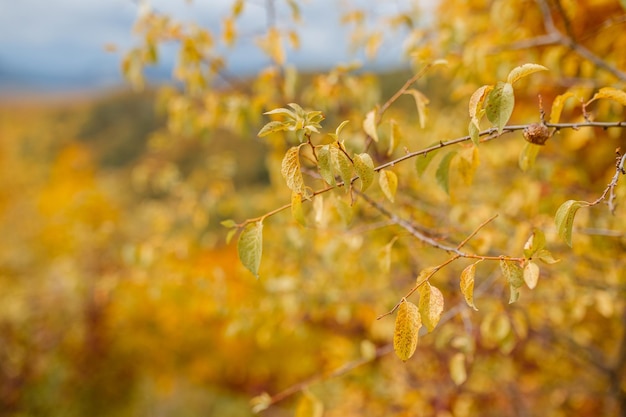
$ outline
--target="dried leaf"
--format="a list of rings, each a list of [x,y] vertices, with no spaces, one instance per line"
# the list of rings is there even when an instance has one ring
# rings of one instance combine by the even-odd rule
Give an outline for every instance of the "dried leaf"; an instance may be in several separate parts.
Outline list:
[[[294,146],[287,151],[282,161],[281,170],[281,175],[285,178],[287,185],[293,192],[307,196],[306,195],[306,191],[300,166],[299,153],[300,146]]]
[[[439,289],[431,285],[427,281],[424,284],[420,286],[418,291],[420,295],[419,308],[420,315],[423,323],[430,333],[435,328],[439,321],[444,307],[444,299],[443,295]]]
[[[394,350],[397,356],[403,361],[408,360],[415,352],[418,340],[418,336],[421,325],[421,319],[420,314],[416,305],[403,299],[398,309],[395,325],[393,343]]]
[[[474,304],[474,286],[476,265],[481,261],[478,261],[468,266],[462,271],[460,281],[460,288],[463,295],[468,306],[472,308],[477,311],[479,311]]]
[[[383,169],[379,171],[379,185],[384,194],[390,202],[394,202],[398,183],[397,177],[394,172]]]
[[[363,191],[369,187],[373,181],[374,177],[374,164],[372,159],[370,155],[366,153],[361,153],[363,154],[358,154],[353,157],[355,171],[361,180],[361,191]]]

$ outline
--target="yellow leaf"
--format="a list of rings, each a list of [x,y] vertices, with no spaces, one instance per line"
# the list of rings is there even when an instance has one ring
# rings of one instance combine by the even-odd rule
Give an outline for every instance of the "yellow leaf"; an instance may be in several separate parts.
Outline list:
[[[512,70],[509,74],[507,80],[508,83],[511,84],[515,83],[519,79],[535,72],[548,70],[549,69],[541,65],[529,63],[517,67]]]
[[[594,101],[598,99],[610,99],[619,103],[624,106],[626,106],[626,92],[610,87],[604,87],[599,90],[592,98],[587,104],[587,105]]]
[[[324,408],[322,402],[309,391],[305,391],[300,398],[296,407],[295,417],[322,417]]]
[[[568,92],[558,96],[553,100],[550,116],[549,123],[558,123],[565,103],[567,99],[574,96],[573,92]]]
[[[529,289],[534,289],[538,281],[539,275],[539,269],[538,265],[530,261],[526,263],[523,272],[524,283],[525,282]]]
[[[468,306],[472,308],[477,311],[478,310],[474,304],[473,298],[474,296],[474,289],[475,275],[476,265],[481,261],[478,261],[468,266],[462,271],[460,281],[460,288],[463,295]]]
[[[367,58],[371,60],[375,58],[377,53],[379,49],[382,44],[383,38],[381,32],[376,32],[368,36],[365,46],[365,51]]]
[[[475,91],[470,98],[469,105],[469,115],[472,120],[475,124],[478,129],[478,123],[479,119],[478,116],[479,112],[482,107],[485,100],[487,96],[494,87],[493,85],[484,85]]]
[[[500,267],[504,276],[509,284],[510,292],[510,296],[509,303],[511,304],[518,300],[519,296],[519,292],[518,289],[522,286],[524,282],[523,277],[523,271],[517,262],[503,259],[500,259]]]
[[[421,325],[421,319],[420,314],[416,305],[403,299],[398,309],[395,325],[393,343],[394,351],[399,358],[404,361],[408,360],[415,352],[418,340],[418,336]]]
[[[292,192],[291,205],[292,217],[300,224],[304,226],[306,222],[305,219],[302,204],[302,195],[298,193]]]
[[[224,42],[227,46],[232,46],[236,38],[235,22],[233,18],[227,18],[223,19],[224,26],[222,35]]]
[[[413,89],[410,89],[403,93],[404,94],[412,95],[415,101],[419,118],[421,128],[424,128],[427,118],[427,109],[426,107],[430,100],[423,94],[417,90]]]
[[[449,363],[450,375],[453,381],[457,386],[463,384],[467,378],[467,374],[465,364],[465,356],[462,352],[457,352],[451,359]]]
[[[444,307],[444,300],[443,295],[439,289],[431,285],[427,282],[419,287],[420,300],[419,303],[419,310],[422,321],[430,333],[435,328],[439,321]]]
[[[282,160],[281,173],[285,179],[288,187],[294,192],[306,196],[306,187],[305,189],[302,173],[300,168],[299,151],[300,146],[295,146],[289,149]]]
[[[379,173],[379,185],[384,194],[390,202],[394,202],[398,183],[397,177],[394,172],[382,169]]]
[[[373,181],[374,177],[374,164],[372,159],[370,155],[365,153],[355,155],[353,159],[354,163],[354,167],[357,174],[361,180],[361,191],[363,191],[369,187]]]
[[[377,110],[372,110],[367,113],[365,118],[363,122],[363,128],[366,134],[370,136],[377,143],[379,140],[377,133],[376,116]]]

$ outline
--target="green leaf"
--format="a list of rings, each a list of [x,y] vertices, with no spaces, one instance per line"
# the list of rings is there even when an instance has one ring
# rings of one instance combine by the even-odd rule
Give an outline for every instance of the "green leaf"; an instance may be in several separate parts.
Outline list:
[[[268,123],[258,132],[258,137],[263,137],[275,132],[288,130],[289,126],[289,122],[274,121],[272,121]]]
[[[572,246],[572,233],[573,223],[577,210],[581,207],[589,206],[589,203],[582,201],[568,200],[560,206],[555,215],[555,223],[558,234],[571,248]]]
[[[418,175],[422,175],[425,171],[432,160],[436,154],[434,150],[424,154],[416,157],[415,160],[415,164]]]
[[[474,286],[476,265],[482,261],[478,261],[468,266],[462,271],[460,281],[460,288],[463,295],[468,306],[477,311],[479,311],[474,304],[473,296],[474,298]]]
[[[390,202],[394,202],[398,183],[397,177],[394,172],[383,169],[379,171],[379,185],[384,194]]]
[[[518,164],[521,169],[525,172],[529,169],[533,167],[537,156],[541,147],[541,146],[529,142],[525,142],[524,146],[519,156]]]
[[[526,63],[528,64],[521,65],[515,68],[510,72],[507,78],[507,83],[511,84],[511,85],[523,77],[539,71],[546,71],[549,69],[539,64]]]
[[[514,93],[512,85],[509,83],[498,82],[494,89],[490,92],[487,99],[486,112],[487,117],[498,129],[500,134],[508,121],[514,109]]]
[[[544,233],[539,229],[534,229],[533,232],[526,242],[524,246],[524,255],[526,259],[531,259],[534,255],[545,247],[546,241]]]
[[[538,265],[530,261],[526,263],[526,264],[523,270],[523,277],[524,281],[530,290],[535,288],[538,281],[540,271]]]
[[[302,195],[298,193],[292,192],[291,203],[291,207],[292,217],[300,224],[304,226],[306,223],[303,210],[302,203]]]
[[[402,94],[412,95],[415,101],[417,109],[420,125],[421,128],[424,128],[427,118],[427,109],[426,107],[429,102],[428,98],[423,94],[419,91],[414,89],[409,89]]]
[[[419,330],[422,324],[420,314],[417,306],[403,298],[398,309],[395,323],[393,343],[394,350],[397,356],[403,361],[408,360],[415,352],[418,340]]]
[[[509,284],[510,290],[510,295],[509,304],[513,303],[519,299],[519,293],[518,289],[522,286],[524,282],[523,275],[523,271],[518,262],[502,259],[500,261],[500,267],[504,276],[507,280]]]
[[[262,221],[258,221],[253,224],[247,225],[239,237],[237,247],[240,260],[245,267],[258,279],[259,277],[258,273],[262,255],[262,237],[263,225]]]
[[[332,168],[330,145],[323,145],[317,149],[317,159],[319,171],[321,176],[325,182],[332,186],[336,185],[335,175],[334,174]]]
[[[293,192],[305,195],[306,197],[306,191],[300,166],[299,153],[300,146],[294,146],[287,151],[281,165],[281,175],[285,178],[287,185]]]
[[[368,135],[376,142],[380,141],[379,140],[377,132],[376,115],[377,111],[374,109],[367,113],[365,118],[363,122],[363,129],[367,135]]]
[[[427,328],[430,333],[435,328],[439,321],[444,307],[444,299],[440,290],[426,282],[418,288],[420,296],[419,307],[419,312],[423,323]]]
[[[237,224],[234,220],[230,219],[228,219],[220,222],[221,225],[227,228],[232,228],[237,226]]]
[[[457,155],[456,151],[452,151],[445,155],[438,167],[435,175],[437,182],[442,189],[449,195],[449,177],[450,165],[453,159]]]
[[[370,155],[366,153],[361,153],[363,154],[358,154],[353,157],[355,171],[361,180],[361,191],[365,191],[369,187],[373,181],[374,177],[374,164],[372,159]]]

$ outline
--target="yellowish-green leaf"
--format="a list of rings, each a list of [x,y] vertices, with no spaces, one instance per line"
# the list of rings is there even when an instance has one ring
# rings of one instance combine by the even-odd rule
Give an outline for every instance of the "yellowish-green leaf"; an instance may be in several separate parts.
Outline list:
[[[306,191],[300,165],[299,153],[300,146],[295,146],[289,149],[282,161],[281,170],[281,175],[285,178],[287,185],[293,192],[307,196],[306,195]]]
[[[572,244],[572,231],[574,219],[577,211],[580,207],[589,206],[589,203],[582,201],[568,200],[560,206],[555,215],[555,223],[558,234],[571,248]]]
[[[463,152],[457,160],[457,166],[458,172],[465,185],[471,185],[473,181],[474,175],[479,164],[479,156],[477,147],[473,147]],[[470,151],[466,158],[463,154],[468,153],[466,151]]]
[[[535,257],[536,258],[547,264],[554,264],[560,262],[560,260],[559,259],[555,259],[551,253],[547,250],[545,249],[541,249],[543,250],[538,251]]]
[[[308,390],[304,391],[299,400],[296,407],[295,417],[322,417],[324,408],[322,402],[310,392]]]
[[[259,137],[263,137],[275,132],[288,130],[289,126],[289,122],[274,121],[272,121],[268,123],[259,131],[258,135]]]
[[[238,241],[237,247],[240,260],[245,267],[252,272],[254,276],[258,279],[259,275],[258,273],[262,255],[262,237],[263,225],[262,221],[258,221],[248,225],[242,232]]]
[[[234,220],[230,219],[228,219],[220,222],[221,225],[227,228],[233,228],[237,226],[237,224]]]
[[[431,285],[427,281],[424,284],[420,286],[418,290],[420,295],[419,308],[420,315],[423,323],[430,333],[435,328],[439,321],[444,307],[444,299],[443,295],[439,289]]]
[[[495,126],[500,134],[508,121],[514,109],[514,93],[512,84],[499,82],[488,95],[486,106],[486,114],[488,119]]]
[[[391,156],[393,153],[401,136],[401,133],[397,122],[392,118],[389,123],[390,128],[389,133],[389,143],[387,152],[387,156]]]
[[[398,309],[395,325],[393,343],[394,350],[397,356],[403,361],[408,360],[415,352],[418,340],[419,330],[422,324],[420,314],[417,306],[410,302],[403,299]]]
[[[317,148],[317,159],[319,171],[321,176],[325,182],[332,186],[336,185],[335,177],[334,172],[332,168],[332,160],[331,156],[330,145],[324,145]]]
[[[478,146],[480,143],[480,132],[478,127],[477,126],[474,122],[475,121],[470,121],[470,122],[468,126],[468,132],[471,139],[475,146]]]
[[[398,181],[396,174],[394,172],[387,170],[383,169],[379,171],[379,185],[384,194],[390,202],[394,202],[397,189]]]
[[[533,262],[529,260],[526,264],[523,271],[523,278],[525,282],[529,289],[533,289],[536,287],[540,273],[539,266]]]
[[[563,94],[556,96],[552,104],[549,123],[559,123],[560,118],[564,105],[568,98],[575,96],[572,92],[567,92]]]
[[[304,226],[306,223],[302,203],[302,195],[298,193],[292,192],[291,203],[291,207],[292,217],[300,224]]]
[[[524,146],[519,156],[518,162],[520,169],[525,172],[529,169],[533,167],[537,156],[541,147],[541,146],[525,141]]]
[[[422,175],[432,160],[436,153],[435,151],[431,151],[427,153],[416,157],[415,160],[415,165],[418,175]]]
[[[348,192],[351,186],[351,181],[353,173],[353,164],[344,152],[338,147],[342,146],[338,143],[334,144],[337,146],[331,146],[331,155],[333,166],[338,171],[339,175],[343,181],[346,192]]]
[[[379,140],[377,132],[376,117],[377,111],[374,109],[367,113],[365,118],[363,122],[363,128],[366,134],[370,136],[377,143]]]
[[[500,267],[504,276],[509,284],[510,290],[510,295],[509,304],[513,303],[519,299],[519,293],[518,289],[522,286],[524,282],[523,275],[523,271],[518,262],[502,259],[500,261]]]
[[[533,257],[534,255],[545,247],[546,241],[544,233],[539,229],[534,229],[533,232],[526,242],[523,249],[525,258],[529,259]]]
[[[370,155],[366,153],[361,153],[363,154],[358,154],[353,157],[355,171],[361,180],[361,191],[366,190],[370,186],[373,181],[374,177],[374,164],[372,159]]]
[[[507,83],[513,84],[521,78],[536,72],[541,71],[546,71],[549,69],[539,64],[526,63],[528,64],[521,65],[515,68],[510,72],[507,78]]]
[[[449,363],[450,375],[454,383],[458,386],[462,384],[466,381],[467,377],[465,362],[465,354],[458,352],[454,354]]]
[[[234,236],[238,230],[237,228],[233,228],[229,230],[226,236],[226,244],[230,244],[231,241]]]
[[[617,102],[626,107],[626,92],[612,87],[604,87],[599,90],[592,98],[592,99],[588,101],[587,105],[596,100],[601,99],[609,99]]]
[[[409,89],[402,94],[412,95],[414,99],[416,105],[419,118],[420,126],[423,129],[425,125],[427,120],[427,107],[426,107],[429,102],[428,98],[423,94],[419,91],[415,89]]]
[[[445,155],[439,165],[436,171],[435,177],[437,182],[442,189],[449,195],[449,177],[450,165],[453,159],[457,155],[456,151],[452,151]]]
[[[349,123],[349,120],[345,120],[336,128],[335,135],[335,139],[338,140],[339,140],[339,136],[344,127]]]
[[[476,265],[481,261],[478,261],[468,266],[462,271],[460,281],[460,288],[463,295],[468,306],[472,308],[477,311],[479,311],[474,304],[474,288]]]

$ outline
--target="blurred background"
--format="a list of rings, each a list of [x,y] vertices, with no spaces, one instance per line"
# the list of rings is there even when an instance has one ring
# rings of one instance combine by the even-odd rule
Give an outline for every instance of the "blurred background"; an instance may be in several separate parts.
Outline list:
[[[267,220],[260,280],[243,268],[221,222],[257,217],[291,201],[280,172],[280,160],[294,138],[281,134],[259,139],[256,134],[270,119],[262,112],[294,102],[325,113],[324,132],[332,132],[344,120],[350,120],[342,134],[350,150],[363,149],[362,117],[394,94],[426,62],[447,58],[448,68],[430,72],[413,86],[428,99],[428,111],[418,117],[413,96],[403,96],[389,110],[379,130],[380,142],[369,149],[377,165],[446,139],[467,135],[468,97],[482,85],[504,80],[512,68],[531,61],[550,68],[516,83],[516,107],[510,123],[537,121],[539,92],[546,108],[566,91],[588,100],[599,87],[624,88],[624,81],[561,45],[526,42],[546,34],[542,4],[552,11],[556,27],[616,67],[626,69],[624,4],[617,1],[541,1],[225,0],[0,1],[0,416],[252,416],[254,408],[267,416],[351,416],[518,416],[613,415],[626,408],[625,343],[626,234],[622,202],[614,215],[601,210],[578,213],[574,249],[567,247],[555,234],[552,215],[567,198],[595,200],[615,172],[615,147],[626,149],[624,129],[561,131],[541,152],[535,169],[523,174],[517,161],[524,144],[521,133],[480,145],[480,170],[471,145],[455,148],[464,161],[476,161],[471,174],[451,175],[449,194],[438,185],[438,153],[429,167],[408,161],[393,168],[401,182],[393,210],[438,237],[459,242],[493,213],[500,217],[467,244],[473,252],[518,255],[534,227],[546,230],[549,249],[562,261],[556,266],[541,265],[541,279],[534,292],[523,288],[520,301],[511,305],[496,262],[481,262],[476,279],[476,312],[467,308],[457,286],[464,264],[454,264],[432,279],[446,299],[444,318],[434,332],[421,338],[415,357],[404,363],[392,355],[394,316],[376,321],[411,288],[419,271],[444,262],[448,254],[421,244],[373,210],[337,190],[304,206],[306,226],[299,226],[286,211]],[[609,121],[624,120],[623,105],[606,100],[593,105],[594,118]],[[270,396],[313,378],[313,382],[264,410]],[[578,101],[572,99],[563,107],[562,120],[583,122]],[[375,185],[368,194],[382,204],[384,197]],[[624,202],[626,188],[619,183],[617,199]],[[312,174],[306,181],[321,187]]]

